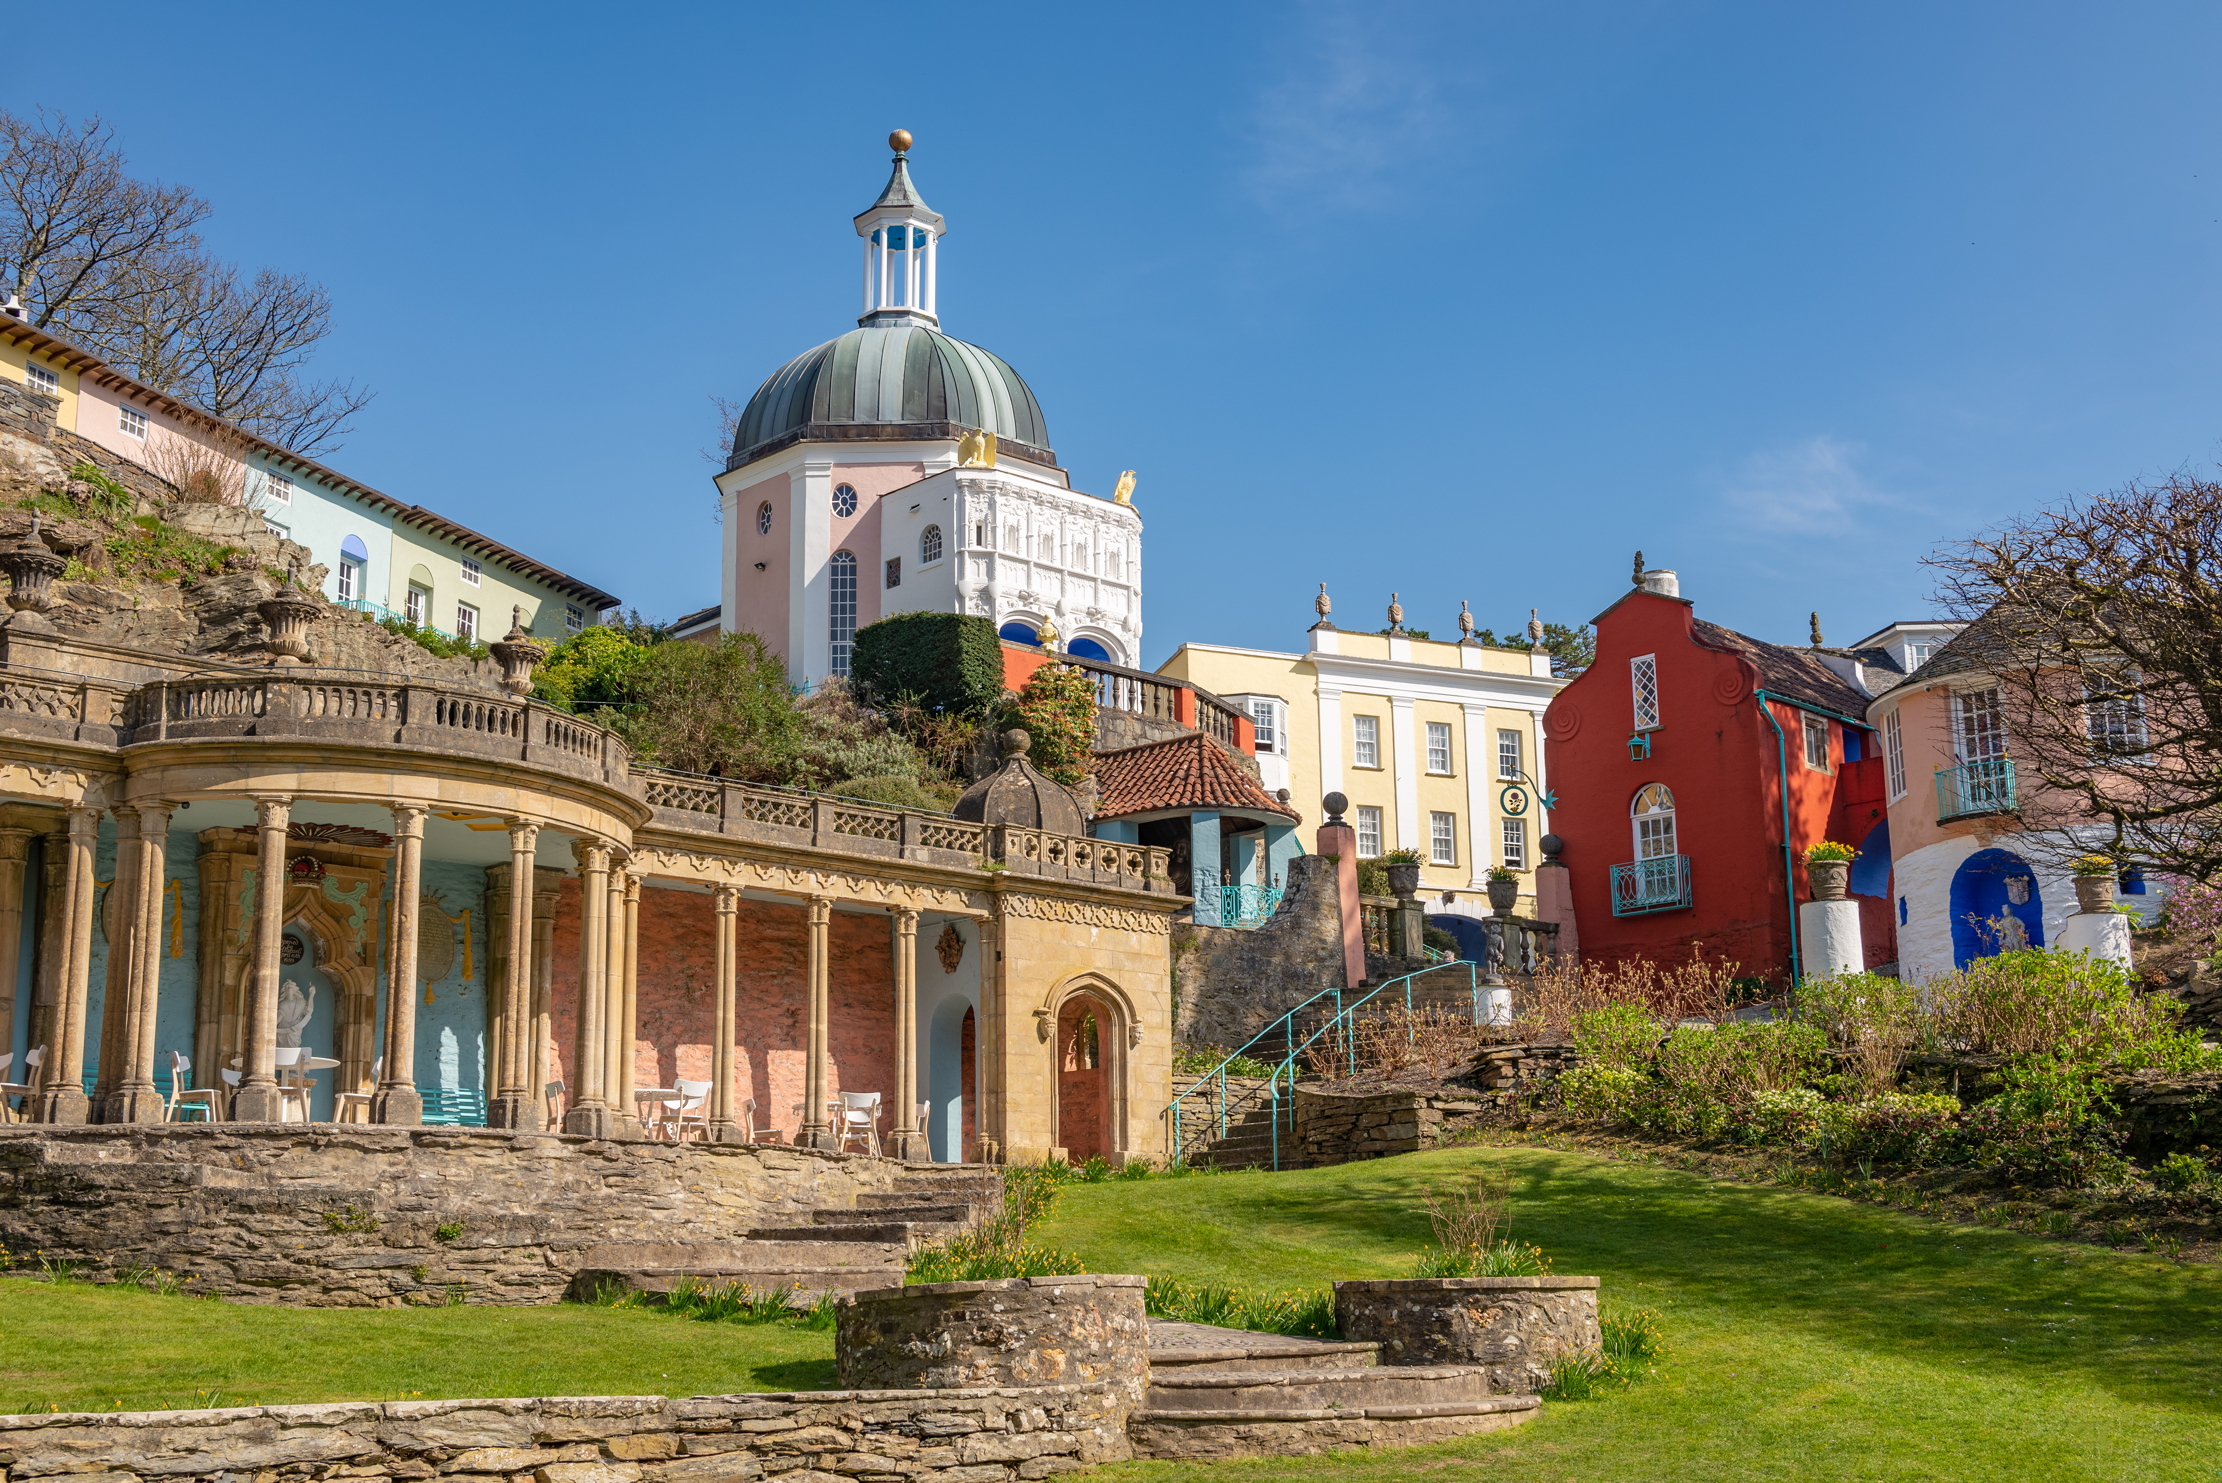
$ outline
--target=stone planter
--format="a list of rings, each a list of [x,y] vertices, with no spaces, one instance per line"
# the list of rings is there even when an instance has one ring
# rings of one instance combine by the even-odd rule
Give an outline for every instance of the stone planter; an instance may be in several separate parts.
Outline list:
[[[0,568],[11,580],[7,601],[14,614],[7,625],[20,631],[53,632],[52,624],[44,615],[53,606],[52,584],[66,569],[67,562],[48,548],[39,536],[39,518],[34,514],[29,532],[0,551]]]
[[[1534,1394],[1550,1383],[1552,1365],[1566,1355],[1601,1347],[1597,1302],[1600,1279],[1593,1275],[1348,1281],[1335,1283],[1337,1323],[1344,1341],[1379,1341],[1381,1363],[1395,1365],[1478,1365],[1486,1368],[1492,1391],[1504,1394]]]
[[[1501,916],[1509,916],[1516,906],[1520,890],[1520,883],[1516,880],[1501,880],[1491,879],[1486,882],[1486,893],[1492,908]]]
[[[1813,899],[1821,901],[1841,901],[1847,899],[1850,861],[1809,861],[1805,864]]]
[[[501,688],[521,697],[533,694],[533,670],[548,657],[545,648],[532,642],[524,627],[521,608],[514,608],[512,627],[504,639],[488,646],[490,654],[502,667]]]
[[[257,605],[258,613],[271,630],[265,647],[280,662],[305,660],[309,652],[307,630],[308,622],[322,611],[322,603],[295,589],[287,588]]]
[[[1120,1391],[1128,1409],[1139,1405],[1148,1380],[1148,1344],[1142,1275],[1079,1275],[917,1285],[861,1291],[839,1308],[836,1336],[838,1383],[852,1389],[913,1389],[1110,1383]]]
[[[2081,912],[2100,913],[2111,911],[2114,905],[2116,883],[2113,876],[2088,876],[2078,875],[2072,879]]]
[[[1399,898],[1409,899],[1415,896],[1418,890],[1421,867],[1417,864],[1389,864],[1385,868],[1392,893]]]

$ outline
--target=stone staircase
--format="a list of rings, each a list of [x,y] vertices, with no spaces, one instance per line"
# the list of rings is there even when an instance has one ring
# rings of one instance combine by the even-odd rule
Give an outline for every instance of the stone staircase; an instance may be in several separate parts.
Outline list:
[[[1224,1107],[1221,1082],[1217,1077],[1181,1098],[1181,1155],[1184,1162],[1225,1168],[1272,1167],[1274,1154],[1273,1126],[1274,1102],[1266,1094],[1268,1078],[1227,1076],[1224,1080]],[[1284,1080],[1279,1085],[1281,1168],[1292,1167],[1289,1157],[1293,1152],[1292,1105],[1288,1083]]]
[[[611,1288],[661,1295],[686,1282],[709,1287],[740,1283],[759,1290],[788,1289],[805,1302],[825,1294],[902,1285],[906,1258],[917,1244],[961,1232],[999,1207],[1001,1184],[997,1170],[961,1165],[898,1174],[893,1190],[861,1192],[856,1207],[814,1209],[807,1224],[753,1228],[738,1241],[606,1243],[588,1249],[568,1289],[572,1298],[585,1300]]]
[[[1483,1366],[1378,1366],[1378,1343],[1333,1342],[1154,1320],[1150,1321],[1150,1379],[1142,1407],[1129,1418],[1128,1435],[1139,1454],[1164,1460],[1307,1455],[1362,1446],[1408,1446],[1515,1425],[1533,1418],[1542,1403],[1533,1395],[1492,1395]]]

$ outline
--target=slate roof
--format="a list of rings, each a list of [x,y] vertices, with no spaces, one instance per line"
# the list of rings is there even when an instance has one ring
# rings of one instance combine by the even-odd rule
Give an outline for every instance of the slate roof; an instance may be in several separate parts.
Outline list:
[[[1300,824],[1302,816],[1272,796],[1213,739],[1200,733],[1095,755],[1099,799],[1095,817],[1112,818],[1176,809],[1236,809],[1277,814]]]
[[[1811,653],[1768,643],[1702,620],[1693,620],[1693,631],[1700,645],[1743,655],[1759,669],[1761,689],[1842,717],[1862,718],[1871,699]]]
[[[2012,664],[2010,644],[1998,632],[1990,616],[1986,615],[1966,627],[1938,649],[1903,682],[1879,693],[1877,699],[1903,688],[1917,679],[1925,685],[1955,674],[1993,672]]]
[[[906,156],[897,154],[894,159],[890,179],[877,200],[855,218],[861,233],[865,220],[883,209],[901,210],[930,225],[936,233],[944,232],[944,219],[927,206],[909,175]]]

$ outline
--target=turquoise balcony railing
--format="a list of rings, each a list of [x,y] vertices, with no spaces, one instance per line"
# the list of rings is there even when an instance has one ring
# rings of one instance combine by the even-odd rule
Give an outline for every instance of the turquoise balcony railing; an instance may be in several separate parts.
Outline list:
[[[1221,887],[1220,926],[1240,928],[1254,928],[1261,925],[1274,914],[1283,899],[1285,889],[1275,886],[1237,885]]]
[[[1961,818],[2011,812],[2016,808],[2016,787],[2013,761],[2002,757],[1971,762],[1936,770],[1935,777],[1939,824]]]
[[[1612,914],[1621,917],[1687,908],[1693,904],[1690,865],[1688,856],[1676,854],[1612,866]]]

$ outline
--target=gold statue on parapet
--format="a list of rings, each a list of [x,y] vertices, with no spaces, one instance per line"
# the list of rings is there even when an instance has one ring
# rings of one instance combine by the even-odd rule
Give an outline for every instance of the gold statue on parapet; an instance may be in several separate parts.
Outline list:
[[[958,467],[963,468],[996,468],[997,440],[995,433],[981,429],[970,429],[960,434],[958,445]]]
[[[1136,482],[1136,472],[1131,469],[1123,472],[1116,484],[1113,501],[1122,505],[1131,505],[1133,492]]]

